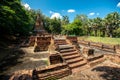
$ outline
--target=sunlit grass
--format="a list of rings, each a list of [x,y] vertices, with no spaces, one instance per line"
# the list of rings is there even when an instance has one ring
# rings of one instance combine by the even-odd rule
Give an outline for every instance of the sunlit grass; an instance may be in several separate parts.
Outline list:
[[[98,42],[109,44],[120,44],[120,38],[115,38],[103,37],[99,37],[87,36],[89,37],[84,36],[82,37],[77,38],[80,40],[85,40],[89,41]]]

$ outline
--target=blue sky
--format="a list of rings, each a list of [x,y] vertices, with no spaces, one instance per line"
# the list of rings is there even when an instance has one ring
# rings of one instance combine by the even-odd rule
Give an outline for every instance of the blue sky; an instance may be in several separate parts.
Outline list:
[[[90,18],[101,17],[101,18],[105,17],[108,13],[113,12],[115,11],[120,12],[120,0],[22,0],[22,3],[24,3],[25,7],[29,9],[36,9],[34,10],[40,9],[43,14],[49,17],[54,18],[52,17],[57,17],[61,18],[64,14],[65,15],[69,16],[70,21],[74,21],[73,20],[77,13],[78,14],[84,14],[88,16]]]

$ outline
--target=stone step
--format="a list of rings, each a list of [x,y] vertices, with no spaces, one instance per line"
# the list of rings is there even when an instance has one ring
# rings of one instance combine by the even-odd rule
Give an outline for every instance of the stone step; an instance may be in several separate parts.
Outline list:
[[[68,44],[64,45],[60,45],[59,48],[60,50],[69,49],[73,49],[75,47],[71,45],[66,45]]]
[[[73,52],[61,53],[62,56],[69,56],[74,55],[79,53],[76,51],[75,51]]]
[[[100,55],[102,54],[96,56],[90,57],[89,56],[88,61],[92,61],[96,60],[100,58],[103,58],[104,56],[105,55]]]
[[[81,56],[78,54],[74,54],[76,55],[67,56],[63,56],[64,59],[67,60],[77,58]]]
[[[77,51],[75,49],[70,48],[66,49],[60,50],[60,53],[70,52]]]
[[[78,62],[83,61],[83,58],[81,57],[77,57],[79,58],[72,59],[65,61],[69,64],[72,64]]]
[[[83,60],[83,61],[78,62],[71,64],[69,64],[69,67],[72,69],[83,66],[87,64],[87,62]]]
[[[102,58],[100,58],[96,60],[89,62],[90,66],[94,66],[98,64],[103,62],[105,59],[103,56]]]
[[[70,75],[71,73],[69,68],[64,68],[66,69],[62,69],[54,71],[48,72],[49,73],[38,74],[38,76],[40,80],[44,80],[48,78],[52,78],[52,77],[57,79]]]

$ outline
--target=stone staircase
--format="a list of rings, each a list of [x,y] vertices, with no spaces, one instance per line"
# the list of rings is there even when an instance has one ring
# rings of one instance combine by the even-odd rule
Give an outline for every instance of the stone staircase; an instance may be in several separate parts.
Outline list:
[[[59,51],[62,57],[68,65],[72,71],[72,73],[85,69],[90,66],[87,65],[87,60],[83,59],[83,58],[79,53],[74,47],[73,45],[59,45]]]

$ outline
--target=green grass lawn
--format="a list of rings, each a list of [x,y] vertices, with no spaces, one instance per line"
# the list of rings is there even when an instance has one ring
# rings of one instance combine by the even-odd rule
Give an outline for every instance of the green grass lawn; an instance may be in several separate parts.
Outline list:
[[[88,36],[85,36],[77,38],[80,40],[83,40],[95,42],[99,42],[109,44],[120,44],[120,38],[115,38],[103,37],[96,37],[90,36],[86,37]]]

